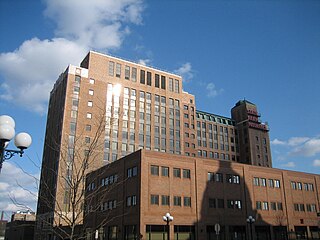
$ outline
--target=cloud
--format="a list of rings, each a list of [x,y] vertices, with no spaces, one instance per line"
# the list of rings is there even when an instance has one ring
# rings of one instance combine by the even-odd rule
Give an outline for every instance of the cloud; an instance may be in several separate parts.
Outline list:
[[[305,137],[293,137],[288,140],[288,145],[291,146],[297,146],[304,143],[310,139],[311,138]]]
[[[34,211],[36,210],[37,196],[38,189],[37,184],[37,178],[39,177],[39,173],[31,176],[25,173],[19,168],[9,162],[4,162],[2,170],[0,176],[0,209],[7,211],[7,215],[10,216],[11,212],[19,210],[25,210],[30,209]],[[14,198],[15,202],[12,201]]]
[[[294,162],[289,162],[285,164],[282,164],[283,167],[294,168],[296,166]]]
[[[313,162],[313,166],[316,167],[320,167],[320,159],[315,159]]]
[[[147,66],[151,64],[151,60],[149,59],[140,59],[139,58],[138,63],[144,66]]]
[[[106,51],[119,48],[126,37],[130,32],[130,24],[142,24],[142,13],[144,6],[142,0],[94,0],[90,1],[82,0],[45,0],[46,6],[44,15],[56,23],[55,37],[52,39],[46,39],[42,40],[35,38],[24,41],[21,46],[14,51],[0,54],[0,74],[3,78],[0,91],[0,99],[2,99],[41,114],[46,112],[49,93],[60,73],[70,64],[78,65],[85,56],[89,49],[101,50]]]
[[[184,82],[189,82],[193,79],[194,75],[192,68],[192,67],[191,63],[187,62],[187,63],[182,64],[182,66],[175,70],[174,69],[174,73],[178,74],[178,75],[182,76],[183,83]]]
[[[310,139],[294,149],[293,150],[290,154],[293,155],[303,156],[308,157],[314,156],[319,153],[320,153],[320,139],[318,138],[312,138],[314,139]]]
[[[206,87],[207,95],[207,96],[211,98],[211,97],[215,97],[223,92],[223,89],[217,89],[214,83],[209,83],[209,85],[208,83]]]
[[[287,143],[283,141],[276,139],[272,140],[270,143],[273,145],[286,145]]]
[[[48,106],[46,106],[49,94],[58,75],[71,63],[77,64],[86,53],[88,49],[85,48],[63,38],[57,38],[50,40],[39,40],[37,37],[26,41],[14,52],[0,54],[0,69],[6,81],[1,86],[2,90],[0,94],[0,98],[7,101],[11,101],[28,109],[40,113],[45,113]]]

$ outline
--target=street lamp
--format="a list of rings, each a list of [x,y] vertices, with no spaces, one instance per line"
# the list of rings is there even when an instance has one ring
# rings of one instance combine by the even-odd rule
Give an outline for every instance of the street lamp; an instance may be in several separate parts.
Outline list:
[[[173,222],[173,216],[170,215],[170,213],[166,213],[163,217],[163,219],[166,223],[167,229],[167,240],[170,240],[169,229],[169,224],[172,220]]]
[[[252,225],[255,221],[255,218],[254,217],[250,215],[246,220],[249,224],[250,226],[250,237],[251,235],[250,239],[253,240],[253,230]]]
[[[15,154],[19,154],[21,158],[22,157],[25,149],[26,149],[31,145],[32,141],[31,136],[28,134],[23,132],[16,135],[16,137],[15,134],[15,121],[9,116],[5,115],[1,115],[0,118],[0,173],[1,171],[2,165],[5,160],[12,158]],[[15,136],[15,139],[14,140],[15,146],[20,150],[12,150],[6,149],[9,143]]]

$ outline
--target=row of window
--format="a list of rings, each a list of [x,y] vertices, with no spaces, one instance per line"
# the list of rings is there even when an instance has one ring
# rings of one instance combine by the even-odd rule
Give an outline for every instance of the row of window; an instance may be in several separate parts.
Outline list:
[[[207,114],[204,114],[199,112],[198,114],[197,112],[197,118],[200,119],[216,122],[229,125],[234,127],[235,123],[233,120],[229,119],[222,118]]]
[[[225,203],[224,199],[221,199],[209,198],[209,208],[225,208]],[[232,209],[242,209],[242,205],[241,200],[237,200],[231,199],[233,200],[228,199],[227,202],[227,208]]]
[[[304,189],[306,191],[314,191],[314,187],[312,183],[303,183],[299,182],[291,181],[291,186],[293,190],[300,190]]]
[[[135,167],[129,168],[127,170],[127,178],[131,178],[132,177],[137,176],[138,169],[135,165]]]
[[[254,177],[253,180],[253,184],[254,186],[258,186],[267,187],[267,183],[268,181],[268,186],[271,188],[280,188],[280,180],[276,179],[268,179],[268,180],[265,178]]]
[[[208,172],[207,175],[207,180],[210,182],[223,182],[223,175],[222,173],[218,173]],[[240,176],[238,175],[230,174],[226,174],[226,182],[232,184],[240,184]]]
[[[305,212],[305,205],[306,207],[307,212],[317,212],[316,205],[317,204],[306,204],[306,205],[299,203],[294,203],[294,210],[296,211],[300,211]]]
[[[152,78],[152,73],[148,71],[142,70],[140,70],[140,83],[143,84],[150,86],[154,85],[154,87],[164,89],[166,89],[166,76],[161,75],[161,76],[158,74],[154,74],[154,84],[152,84],[153,79]],[[119,78],[121,78],[122,71],[121,70],[122,66],[120,63],[116,63],[112,61],[109,61],[109,63],[108,72],[109,76],[115,76]],[[136,82],[137,80],[137,68],[125,65],[124,77],[127,81],[131,79],[131,81]],[[168,85],[168,87],[169,91],[179,93],[179,80],[171,78],[169,78]]]
[[[183,206],[187,207],[191,207],[191,197],[187,197],[175,196],[173,198],[173,206],[182,206],[182,199],[183,201]],[[170,204],[170,196],[166,195],[161,195],[161,205],[164,206],[169,206]],[[153,193],[150,197],[150,201],[151,205],[159,205],[159,195],[153,195]]]
[[[270,206],[269,208],[269,203],[266,201],[256,201],[256,209],[259,210],[277,210],[282,211],[283,209],[283,207],[282,202],[270,202]]]
[[[181,176],[184,178],[190,179],[191,177],[191,173],[190,169],[182,169],[182,172],[180,168],[173,168],[173,176],[179,178],[181,178]],[[159,173],[160,167],[156,165],[151,165],[150,169],[151,173],[151,175],[158,176],[159,176]],[[163,166],[161,166],[161,176],[169,177],[169,167]]]

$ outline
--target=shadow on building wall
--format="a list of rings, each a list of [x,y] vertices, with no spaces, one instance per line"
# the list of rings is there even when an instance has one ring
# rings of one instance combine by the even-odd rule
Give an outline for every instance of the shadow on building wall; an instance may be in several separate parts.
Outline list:
[[[219,165],[218,169],[208,165],[207,172],[208,172],[207,181],[204,185],[203,192],[198,192],[199,197],[203,199],[202,203],[199,207],[199,220],[195,224],[196,229],[195,238],[199,240],[270,240],[272,239],[283,240],[287,239],[286,227],[281,225],[272,227],[262,219],[261,215],[256,210],[256,202],[253,202],[247,184],[252,184],[252,179],[244,173],[244,167],[240,165],[235,165],[227,161],[219,161]],[[254,218],[254,222],[250,223],[246,220],[250,217]],[[263,199],[259,204],[261,203],[261,208],[270,207],[268,202],[268,206],[263,206]],[[197,190],[202,191],[201,188]]]

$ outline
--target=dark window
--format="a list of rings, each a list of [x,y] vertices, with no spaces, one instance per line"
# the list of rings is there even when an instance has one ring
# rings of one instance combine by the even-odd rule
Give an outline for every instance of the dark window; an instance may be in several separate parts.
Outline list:
[[[152,85],[151,72],[147,72],[147,85],[150,86]]]
[[[173,172],[174,177],[179,177],[180,179],[181,175],[181,169],[179,168],[175,168],[174,167]]]
[[[183,169],[183,178],[189,178],[190,179],[191,178],[190,174],[190,170],[188,169]]]
[[[159,166],[151,165],[151,175],[155,175],[159,176]]]
[[[145,71],[144,70],[140,70],[140,82],[141,84],[145,84]]]
[[[166,77],[165,76],[161,76],[161,89],[166,89]]]
[[[155,74],[155,87],[159,88],[160,86],[159,79],[160,79],[158,74]]]

